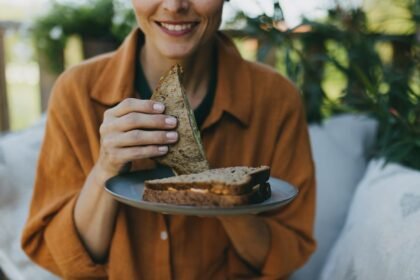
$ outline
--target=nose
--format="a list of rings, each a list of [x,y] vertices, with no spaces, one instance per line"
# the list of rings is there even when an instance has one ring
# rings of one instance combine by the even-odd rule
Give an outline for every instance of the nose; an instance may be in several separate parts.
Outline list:
[[[177,13],[188,10],[190,4],[189,2],[191,1],[187,0],[163,0],[163,1],[162,5],[165,10],[169,12]]]

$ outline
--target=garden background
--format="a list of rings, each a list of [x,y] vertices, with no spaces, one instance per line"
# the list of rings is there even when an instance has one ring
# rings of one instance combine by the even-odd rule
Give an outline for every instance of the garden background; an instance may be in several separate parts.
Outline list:
[[[305,104],[317,178],[317,199],[315,229],[318,249],[305,266],[293,275],[293,280],[390,279],[420,279],[420,128],[420,0],[231,0],[226,5],[222,27],[235,41],[244,57],[271,65],[294,82],[300,90]],[[57,76],[67,68],[97,54],[115,49],[135,24],[129,0],[13,0],[0,0],[0,229],[0,280],[2,270],[12,279],[57,279],[30,262],[20,248],[20,233],[27,215],[32,189],[36,163],[45,125],[43,113],[47,107],[50,90]]]
[[[420,169],[420,131],[420,72],[419,68],[420,14],[420,5],[418,0],[315,1],[308,4],[303,1],[237,0],[227,4],[222,29],[235,38],[242,53],[246,58],[270,64],[296,83],[301,90],[304,98],[309,122],[321,122],[325,117],[346,112],[365,112],[379,120],[379,139],[375,153],[397,162]],[[18,130],[29,126],[39,119],[47,105],[50,88],[57,75],[66,68],[96,54],[115,49],[135,24],[129,1],[93,0],[52,1],[42,0],[29,2],[0,0],[0,18],[4,40],[3,57],[0,61],[0,68],[4,67],[6,88],[1,88],[1,115],[0,119],[2,130]]]

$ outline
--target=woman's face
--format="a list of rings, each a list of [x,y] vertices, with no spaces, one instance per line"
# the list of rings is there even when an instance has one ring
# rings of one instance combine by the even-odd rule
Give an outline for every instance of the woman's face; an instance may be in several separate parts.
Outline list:
[[[221,19],[223,4],[224,0],[132,0],[134,11],[136,15],[137,21],[141,29],[145,33],[146,46],[151,47],[165,57],[172,59],[182,59],[187,57],[210,40],[218,29]]]

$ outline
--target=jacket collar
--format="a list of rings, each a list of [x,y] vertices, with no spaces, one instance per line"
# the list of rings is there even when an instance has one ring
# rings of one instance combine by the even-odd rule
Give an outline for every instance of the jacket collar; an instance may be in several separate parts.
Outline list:
[[[139,31],[135,30],[129,34],[129,35],[118,49],[109,56],[109,58],[91,91],[91,97],[95,100],[105,105],[111,106],[115,105],[125,99],[134,96],[134,82],[136,49],[137,43],[137,38]]]
[[[214,102],[210,113],[203,125],[203,129],[210,126],[215,123],[220,119],[224,112],[228,113],[236,118],[244,125],[249,125],[252,107],[251,76],[249,66],[241,56],[233,43],[227,36],[218,31],[217,36],[218,58],[218,65],[217,84]],[[91,98],[105,105],[112,106],[120,102],[126,98],[135,96],[134,87],[135,61],[137,40],[138,36],[143,36],[142,32],[138,29],[132,31],[123,43],[109,58],[91,91]]]

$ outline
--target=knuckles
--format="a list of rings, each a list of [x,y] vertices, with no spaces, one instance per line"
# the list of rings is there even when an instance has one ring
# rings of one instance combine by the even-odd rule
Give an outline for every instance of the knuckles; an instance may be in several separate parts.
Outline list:
[[[124,121],[128,126],[133,127],[139,125],[139,118],[138,118],[136,113],[131,113],[127,114],[125,119]]]
[[[103,115],[103,119],[105,120],[109,118],[112,114],[112,110],[111,112],[112,109],[107,109],[109,110],[104,111]]]
[[[100,135],[104,135],[107,131],[109,129],[107,129],[108,127],[106,123],[102,123],[102,124],[99,129],[99,131]]]
[[[125,107],[133,108],[135,105],[135,103],[136,99],[132,98],[128,98],[124,99],[124,100],[120,102],[120,106]]]
[[[138,141],[142,139],[143,137],[143,131],[139,130],[135,130],[131,132],[131,136],[130,138],[134,141]]]
[[[108,149],[112,147],[113,147],[113,143],[114,143],[113,139],[109,137],[105,137],[102,141],[102,145],[103,147]]]

